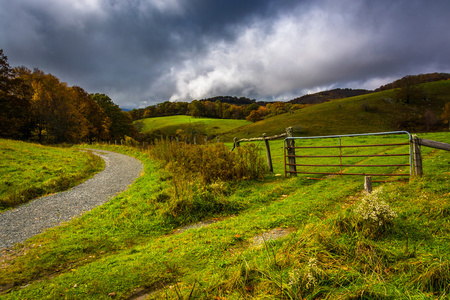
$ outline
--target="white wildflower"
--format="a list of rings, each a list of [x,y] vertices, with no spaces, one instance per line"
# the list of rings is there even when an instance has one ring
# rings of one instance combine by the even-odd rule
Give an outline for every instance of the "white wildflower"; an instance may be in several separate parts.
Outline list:
[[[315,258],[310,258],[308,262],[308,266],[307,268],[308,270],[306,276],[306,288],[308,289],[314,287],[318,282],[317,278],[316,277],[318,273],[317,263],[317,259]]]
[[[379,226],[387,223],[392,222],[397,215],[396,212],[391,209],[387,203],[379,199],[379,197],[382,193],[382,188],[379,189],[370,194],[368,194],[363,198],[358,206],[355,210],[356,214],[361,216],[363,220],[366,220]]]
[[[300,274],[301,274],[299,269],[294,269],[289,272],[289,281],[288,285],[292,286],[293,285],[298,284],[300,280]]]

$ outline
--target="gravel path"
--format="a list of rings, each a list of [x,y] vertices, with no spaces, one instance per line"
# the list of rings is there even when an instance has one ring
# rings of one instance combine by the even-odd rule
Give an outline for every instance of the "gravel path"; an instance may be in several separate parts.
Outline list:
[[[10,247],[19,242],[22,242],[29,238],[42,232],[47,228],[54,227],[106,202],[119,192],[126,190],[129,185],[139,176],[143,169],[143,165],[137,160],[129,156],[103,150],[88,149],[100,156],[105,162],[105,169],[92,178],[77,186],[69,190],[59,193],[39,198],[32,201],[17,208],[0,214],[0,249]]]

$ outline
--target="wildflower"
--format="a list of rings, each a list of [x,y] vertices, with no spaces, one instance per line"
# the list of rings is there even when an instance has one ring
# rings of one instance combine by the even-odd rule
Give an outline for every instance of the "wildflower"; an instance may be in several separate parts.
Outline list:
[[[306,288],[308,289],[314,287],[318,282],[316,277],[318,273],[317,263],[317,259],[315,258],[310,258],[308,262],[307,268],[308,270],[306,276]]]
[[[299,283],[300,275],[301,273],[299,269],[294,269],[290,271],[289,272],[289,281],[288,285],[290,285],[291,286]]]
[[[363,220],[365,220],[371,223],[376,224],[379,226],[392,222],[397,215],[395,211],[392,210],[388,204],[379,198],[382,193],[382,188],[379,189],[370,194],[368,194],[363,198],[358,206],[355,210],[356,214],[361,216]]]

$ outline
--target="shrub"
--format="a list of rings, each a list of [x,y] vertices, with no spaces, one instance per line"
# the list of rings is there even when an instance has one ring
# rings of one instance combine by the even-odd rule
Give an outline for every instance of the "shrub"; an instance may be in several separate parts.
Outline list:
[[[262,178],[267,170],[264,160],[259,154],[259,149],[250,143],[233,152],[222,143],[218,143],[202,145],[196,145],[165,141],[161,141],[150,149],[150,155],[162,163],[166,172],[170,174],[170,186],[167,193],[171,198],[157,196],[155,202],[165,202],[164,215],[175,225],[197,221],[204,218],[215,214],[234,213],[242,209],[243,205],[229,200],[227,196],[232,192],[230,186],[227,182],[235,180]]]
[[[397,215],[395,211],[393,211],[387,203],[381,199],[382,195],[383,195],[381,187],[373,192],[368,194],[363,198],[354,211],[357,219],[361,221],[363,227],[369,230],[369,233],[374,233],[381,229],[382,230],[386,228],[390,225],[392,225],[393,221]]]
[[[246,144],[242,147],[237,148],[236,152],[232,152],[222,143],[218,143],[202,145],[196,145],[164,141],[162,141],[153,146],[149,154],[155,158],[166,164],[166,169],[170,169],[174,173],[182,172],[183,173],[195,174],[196,178],[205,184],[209,184],[218,181],[227,181],[247,179],[255,179],[262,178],[267,171],[264,160],[259,154],[261,150],[253,144]]]

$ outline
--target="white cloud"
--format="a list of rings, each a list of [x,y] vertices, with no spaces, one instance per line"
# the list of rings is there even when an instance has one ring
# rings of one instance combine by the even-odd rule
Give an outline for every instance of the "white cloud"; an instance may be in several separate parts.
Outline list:
[[[264,97],[286,93],[302,89],[310,89],[319,85],[325,85],[331,80],[337,80],[346,73],[345,62],[349,65],[362,63],[355,56],[366,48],[370,38],[357,28],[348,26],[353,20],[349,18],[344,19],[339,12],[316,8],[308,11],[297,11],[277,20],[271,24],[261,20],[241,29],[241,34],[233,43],[223,42],[212,44],[201,58],[185,61],[183,66],[176,71],[177,92],[172,95],[171,100],[184,99],[195,99],[212,96],[235,90],[244,95],[255,94]]]

